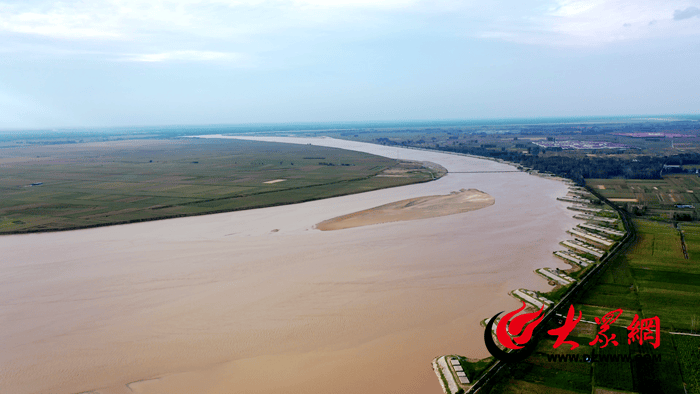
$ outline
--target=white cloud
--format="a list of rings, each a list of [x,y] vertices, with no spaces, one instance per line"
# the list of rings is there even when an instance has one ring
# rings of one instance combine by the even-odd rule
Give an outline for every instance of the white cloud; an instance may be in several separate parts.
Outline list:
[[[602,0],[593,1],[589,0],[560,0],[553,6],[549,14],[555,16],[570,17],[583,14],[606,2]]]
[[[486,39],[543,45],[599,45],[611,42],[649,38],[670,38],[682,36],[700,36],[700,23],[671,23],[693,12],[699,0],[660,1],[656,0],[549,0],[533,3],[516,0],[494,0],[490,2],[447,0],[432,2],[420,0],[119,0],[62,2],[50,0],[30,1],[10,4],[0,0],[0,40],[3,32],[32,37],[58,39],[73,50],[95,43],[110,43],[122,47],[112,49],[114,58],[145,62],[182,61],[228,61],[242,62],[238,52],[253,53],[284,45],[294,36],[302,44],[307,37],[372,37],[415,26],[400,24],[400,18],[411,14],[411,21],[422,23],[421,28],[454,32]],[[462,17],[466,22],[455,29],[441,22]],[[211,51],[210,42],[215,42],[216,51]],[[93,44],[88,50],[97,53]]]
[[[229,20],[231,24],[244,25],[260,25],[260,20],[246,20],[242,17],[247,12],[265,21],[271,15],[282,12],[291,19],[301,23],[319,18],[318,12],[348,9],[378,9],[382,10],[406,8],[417,4],[419,0],[177,0],[111,0],[96,2],[79,1],[67,3],[56,1],[46,1],[12,4],[0,1],[0,30],[17,33],[32,34],[63,39],[111,39],[132,37],[140,32],[156,30],[165,31],[197,30],[204,35],[218,35],[214,32],[227,31],[221,18],[223,13]],[[275,28],[271,24],[266,28]]]
[[[295,37],[297,42],[303,43],[309,37],[328,36],[340,31],[350,35],[367,35],[382,28],[386,19],[373,14],[419,6],[419,0],[149,0],[119,0],[62,2],[53,0],[42,0],[11,3],[0,0],[0,41],[9,37],[0,47],[0,51],[18,47],[39,49],[52,45],[55,49],[41,52],[46,55],[81,51],[112,59],[142,62],[187,61],[227,61],[231,63],[251,65],[251,56],[243,56],[239,52],[252,54],[267,51]],[[451,0],[444,0],[439,4],[450,4]],[[33,42],[44,45],[26,45]]]
[[[226,52],[205,51],[187,50],[182,50],[178,51],[164,52],[145,54],[135,54],[124,56],[121,60],[139,62],[153,62],[176,61],[215,61],[234,62],[240,65],[250,64],[251,58],[245,54]]]
[[[114,14],[110,6],[91,7],[78,4],[68,7],[61,3],[52,4],[42,7],[27,5],[22,6],[0,3],[0,30],[15,33],[31,34],[62,39],[78,39],[91,38],[112,39],[121,37],[122,33],[114,20]]]
[[[500,38],[504,40],[533,44],[592,46],[615,42],[654,38],[670,38],[688,36],[700,36],[700,24],[681,26],[672,23],[674,16],[679,7],[689,5],[689,1],[667,2],[652,0],[555,0],[544,12],[536,13],[527,18],[505,18],[497,23],[491,23],[491,29],[480,32],[480,36],[486,38]]]
[[[415,0],[292,0],[293,4],[300,6],[314,6],[328,8],[373,8],[388,9],[403,8],[415,5],[419,1]]]
[[[308,45],[310,39],[340,37],[367,37],[380,32],[391,21],[390,10],[404,10],[419,6],[419,0],[152,0],[107,0],[95,2],[84,0],[65,2],[50,0],[28,0],[16,3],[0,0],[0,52],[13,52],[45,57],[82,55],[98,57],[106,60],[151,63],[174,62],[215,62],[242,67],[249,67],[263,63],[254,60],[266,56],[271,51],[285,51],[291,48]],[[450,4],[451,0],[443,0],[442,4]],[[264,64],[278,64],[268,61]]]

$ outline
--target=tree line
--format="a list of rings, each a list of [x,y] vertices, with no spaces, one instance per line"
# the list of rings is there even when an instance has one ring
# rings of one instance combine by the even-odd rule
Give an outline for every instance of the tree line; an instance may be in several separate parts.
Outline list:
[[[540,172],[546,172],[571,179],[580,184],[585,184],[584,179],[589,178],[607,179],[612,178],[641,179],[660,179],[664,174],[676,172],[695,172],[695,170],[684,169],[682,165],[700,164],[700,153],[687,153],[669,156],[636,156],[631,158],[609,157],[595,157],[572,155],[545,155],[539,147],[533,148],[527,154],[520,151],[489,149],[482,147],[452,146],[438,146],[434,147],[439,150],[501,159],[527,167]],[[386,140],[377,142],[386,144]]]

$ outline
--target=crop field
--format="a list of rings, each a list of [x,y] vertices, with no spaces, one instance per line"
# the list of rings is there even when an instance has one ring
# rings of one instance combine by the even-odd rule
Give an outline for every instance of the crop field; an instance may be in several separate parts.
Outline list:
[[[586,183],[605,197],[624,207],[626,203],[630,206],[635,205],[646,208],[648,214],[668,218],[673,217],[674,213],[690,215],[697,218],[700,207],[700,178],[696,175],[668,175],[661,179],[655,180],[633,179],[587,179]],[[696,208],[677,208],[676,205],[692,205]]]
[[[607,333],[616,335],[617,346],[610,344],[605,348],[590,345],[598,330],[597,325],[580,321],[567,339],[578,342],[580,347],[571,352],[567,344],[553,350],[553,340],[547,336],[540,342],[537,352],[514,368],[508,376],[493,389],[492,393],[562,393],[591,392],[599,388],[632,393],[683,393],[685,383],[688,394],[700,394],[700,337],[669,334],[676,331],[692,333],[700,333],[700,225],[683,223],[681,227],[689,253],[689,260],[682,253],[680,231],[671,225],[643,220],[635,220],[639,239],[628,252],[614,261],[596,284],[573,307],[582,312],[583,320],[593,321],[616,309],[624,311]],[[656,350],[648,343],[628,342],[628,328],[636,314],[641,318],[659,317],[661,325],[660,344]],[[619,355],[630,357],[629,360],[613,362],[599,360],[593,363],[552,361],[546,357],[553,354],[574,354]],[[644,355],[661,357],[652,360]]]
[[[688,254],[690,259],[694,261],[700,261],[700,224],[696,223],[682,223],[678,225],[683,234]]]
[[[680,336],[668,334],[662,332],[660,340],[661,345],[656,349],[646,342],[642,347],[636,344],[630,345],[630,355],[634,357],[631,364],[636,390],[651,393],[679,393],[683,392],[683,381],[686,375],[682,375],[681,368],[679,364],[680,360],[677,354],[676,344]],[[644,357],[639,357],[649,355],[660,356],[659,360],[652,361]],[[628,330],[624,330],[625,335]],[[694,391],[688,391],[690,394]],[[618,328],[622,331],[622,327]]]
[[[700,314],[700,252],[686,260],[681,250],[680,232],[671,225],[642,220],[635,220],[639,239],[629,252],[612,263],[597,285],[591,289],[575,308],[582,308],[584,315],[599,316],[617,307],[625,311],[613,328],[622,339],[619,348],[629,347],[629,354],[648,353],[662,356],[661,360],[652,364],[640,358],[630,363],[611,363],[605,366],[595,365],[596,384],[605,387],[639,392],[660,393],[683,392],[682,381],[688,382],[686,373],[680,374],[683,361],[677,344],[688,337],[667,334],[674,331],[696,331]],[[661,323],[661,340],[659,348],[653,349],[648,344],[627,346],[627,327],[635,313],[642,318],[658,316]],[[691,225],[687,228],[682,226],[684,233],[693,233],[685,238],[687,248],[697,251],[700,247],[700,228]],[[616,375],[624,376],[623,372],[616,369],[629,367],[633,378],[631,385],[615,379]]]
[[[39,231],[61,230],[271,206],[306,201],[431,180],[441,175],[439,170],[424,168],[421,164],[404,162],[357,152],[313,146],[230,140],[186,139],[118,141],[103,143],[26,146],[0,149],[0,234]]]
[[[579,323],[566,340],[572,340],[582,345],[571,351],[569,345],[565,344],[556,349],[553,348],[554,340],[550,338],[543,339],[539,342],[538,347],[534,354],[524,361],[515,365],[509,374],[509,378],[503,380],[492,389],[491,394],[542,393],[558,393],[562,394],[575,393],[592,393],[592,364],[585,362],[553,362],[548,360],[547,355],[557,354],[562,355],[576,355],[583,356],[591,353],[588,343],[592,340],[595,334],[587,324]]]
[[[693,316],[700,317],[700,256],[696,255],[686,260],[680,251],[680,233],[670,225],[638,220],[636,224],[638,231],[639,243],[626,255],[634,282],[640,305],[645,316],[659,316],[665,331],[688,331],[692,329]],[[699,246],[686,240],[694,249]]]
[[[677,350],[677,355],[683,376],[689,393],[700,393],[700,337],[684,336],[677,336],[674,338]]]

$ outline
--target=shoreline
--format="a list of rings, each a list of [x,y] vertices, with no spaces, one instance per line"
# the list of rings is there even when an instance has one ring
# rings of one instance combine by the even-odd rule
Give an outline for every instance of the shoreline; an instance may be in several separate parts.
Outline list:
[[[582,217],[577,214],[574,218],[588,222],[583,224],[579,223],[574,229],[589,228],[598,232],[590,235],[608,242],[605,252],[594,261],[583,264],[575,263],[574,260],[564,259],[572,268],[565,273],[546,267],[542,267],[534,270],[535,274],[541,277],[554,286],[550,291],[543,293],[520,288],[509,292],[510,296],[523,302],[523,309],[527,303],[526,311],[546,310],[545,315],[541,318],[545,323],[534,330],[535,335],[542,335],[543,328],[555,315],[563,319],[562,308],[571,298],[575,298],[582,290],[587,282],[603,272],[609,261],[621,251],[628,248],[635,235],[625,213],[609,201],[599,195],[595,195],[599,202],[609,207],[611,211],[617,213],[625,228],[625,232],[589,223],[598,216]],[[476,375],[471,377],[473,381],[466,384],[457,383],[452,377],[448,377],[449,389],[442,384],[443,374],[436,373],[446,394],[453,394],[459,391],[468,393],[480,390],[493,384],[492,379],[499,379],[498,375],[507,363],[493,357],[479,360],[482,364],[491,358],[486,368],[479,371]],[[574,194],[589,193],[584,189],[572,187],[568,190]],[[571,198],[557,198],[558,201],[563,201],[574,204],[582,202]],[[576,273],[576,279],[568,276],[571,272]],[[594,202],[586,200],[585,205],[589,206]],[[486,326],[487,319],[482,321],[482,325]],[[575,235],[571,229],[566,232]],[[495,335],[495,328],[492,328],[492,335]],[[617,220],[609,222],[617,225]],[[554,251],[555,255],[562,252]],[[592,324],[596,323],[589,321],[585,321]],[[590,237],[582,237],[586,240]],[[582,242],[577,238],[576,242]]]

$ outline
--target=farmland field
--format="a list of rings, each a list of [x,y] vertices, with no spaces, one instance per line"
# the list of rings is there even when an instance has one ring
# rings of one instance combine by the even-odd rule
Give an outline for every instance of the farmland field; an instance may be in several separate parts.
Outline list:
[[[696,255],[687,261],[681,253],[679,232],[670,225],[638,220],[636,222],[639,240],[637,244],[626,256],[642,312],[646,317],[659,316],[664,330],[675,331],[688,331],[698,327],[693,327],[693,317],[700,317],[700,263],[700,256]],[[697,244],[690,243],[694,249]]]
[[[300,202],[431,180],[441,175],[441,170],[424,168],[420,163],[409,163],[362,153],[323,147],[233,140],[165,139],[78,144],[23,146],[0,149],[0,234],[69,229],[254,208]]]
[[[696,175],[668,175],[661,179],[652,180],[640,179],[587,179],[586,183],[605,197],[621,206],[638,206],[645,210],[648,215],[664,218],[673,218],[673,214],[687,214],[694,218],[698,217],[700,206],[700,178]],[[693,207],[677,207],[689,204]]]
[[[694,261],[700,261],[700,224],[696,223],[683,223],[678,225],[683,233],[688,254],[690,259]]]
[[[637,393],[683,393],[684,383],[688,394],[700,394],[700,337],[670,334],[674,332],[698,333],[700,329],[700,225],[684,223],[680,225],[689,253],[689,260],[682,253],[680,231],[670,224],[637,219],[635,223],[638,235],[637,241],[627,253],[610,262],[610,266],[595,285],[574,305],[575,311],[582,311],[583,319],[568,337],[581,345],[572,352],[566,344],[555,350],[550,336],[541,340],[537,352],[514,368],[508,377],[498,384],[491,393],[555,393],[590,392],[594,389],[602,388]],[[658,316],[661,324],[659,347],[655,349],[647,342],[640,345],[636,342],[628,343],[628,327],[636,314],[642,319]],[[590,345],[598,330],[597,324],[585,323],[616,309],[623,309],[622,313],[607,334],[616,334],[617,346]],[[621,355],[630,357],[629,361],[611,362],[599,360],[592,363],[582,362],[552,362],[545,356],[554,354],[574,354]],[[651,359],[644,355],[653,355],[661,358]]]
[[[595,376],[597,384],[604,387],[653,393],[682,392],[682,382],[689,383],[689,376],[687,372],[680,374],[684,362],[681,349],[677,344],[686,342],[688,337],[667,334],[674,331],[697,332],[700,313],[700,254],[696,252],[694,256],[686,260],[681,250],[680,232],[670,224],[643,220],[635,220],[638,238],[632,249],[614,261],[600,280],[575,307],[591,318],[620,307],[624,312],[613,329],[622,340],[618,349],[629,347],[629,355],[648,353],[662,355],[661,361],[653,363],[638,361],[616,364],[596,365]],[[627,346],[627,327],[636,313],[642,318],[658,316],[661,323],[661,340],[658,348],[654,349],[648,344]],[[691,225],[682,227],[689,250],[697,251],[700,246],[700,237],[686,235],[696,231],[697,227]],[[620,385],[613,377],[618,374],[612,370],[631,366],[632,384]],[[694,391],[688,386],[688,393],[700,393]]]
[[[592,364],[585,362],[552,362],[547,360],[547,355],[556,354],[565,355],[569,354],[583,356],[590,353],[590,348],[584,345],[570,351],[568,344],[553,350],[554,339],[547,338],[540,341],[536,352],[526,360],[514,366],[508,378],[496,385],[490,393],[495,394],[538,393],[590,393],[592,389]],[[568,339],[585,345],[593,339],[594,333],[587,325],[579,324],[572,332]]]
[[[687,386],[688,393],[700,393],[700,337],[683,336],[681,337],[676,337],[675,341],[677,349],[677,354],[682,373]]]

